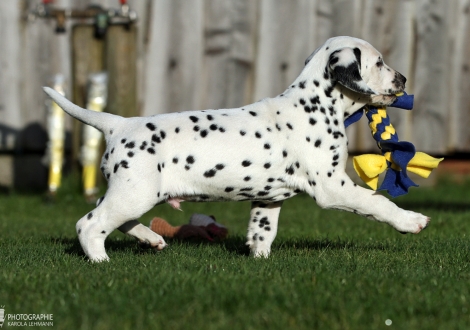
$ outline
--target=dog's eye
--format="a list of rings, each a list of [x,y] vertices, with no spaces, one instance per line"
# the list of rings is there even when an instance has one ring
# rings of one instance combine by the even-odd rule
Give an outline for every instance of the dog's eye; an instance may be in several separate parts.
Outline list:
[[[384,64],[382,58],[379,58],[376,64],[377,67],[382,67]]]

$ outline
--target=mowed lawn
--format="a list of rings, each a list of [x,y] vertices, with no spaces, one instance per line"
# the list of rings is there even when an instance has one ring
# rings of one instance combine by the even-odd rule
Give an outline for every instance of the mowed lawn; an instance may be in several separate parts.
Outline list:
[[[321,209],[307,196],[301,195],[285,202],[280,217],[279,231],[269,259],[254,259],[248,256],[245,239],[250,207],[249,203],[182,203],[183,213],[164,205],[154,208],[141,219],[146,226],[154,216],[163,217],[174,225],[187,223],[192,213],[212,214],[229,228],[229,238],[219,243],[168,240],[169,247],[160,252],[139,249],[135,241],[118,232],[111,234],[106,243],[111,262],[92,264],[84,256],[75,233],[75,222],[93,207],[82,198],[75,182],[69,181],[54,203],[46,202],[41,195],[13,194],[0,196],[0,306],[4,306],[5,314],[45,313],[53,315],[54,329],[470,329],[470,181],[458,184],[446,179],[433,188],[415,188],[407,195],[393,200],[401,206],[432,217],[431,225],[419,235],[401,235],[390,227],[350,213]],[[4,328],[11,328],[6,319]]]

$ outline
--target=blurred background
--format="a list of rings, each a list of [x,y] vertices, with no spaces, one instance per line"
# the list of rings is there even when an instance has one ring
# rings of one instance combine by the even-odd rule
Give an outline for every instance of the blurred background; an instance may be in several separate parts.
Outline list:
[[[148,115],[187,110],[237,107],[283,92],[302,70],[306,58],[331,36],[348,35],[365,39],[383,54],[386,63],[408,77],[407,92],[415,95],[414,111],[390,110],[390,116],[400,138],[414,143],[418,150],[450,159],[467,159],[470,154],[470,0],[127,0],[1,0],[0,9],[0,189],[55,190],[51,183],[53,165],[66,172],[85,168],[87,160],[94,164],[102,144],[95,145],[97,137],[67,116],[61,116],[46,99],[41,86],[53,86],[78,104],[126,116]],[[362,120],[348,129],[351,153],[378,152],[366,122]],[[99,177],[99,170],[88,175]]]

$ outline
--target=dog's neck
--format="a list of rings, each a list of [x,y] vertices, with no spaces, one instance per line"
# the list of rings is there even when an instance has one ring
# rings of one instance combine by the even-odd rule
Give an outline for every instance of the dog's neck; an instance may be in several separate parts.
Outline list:
[[[303,107],[307,113],[312,108],[322,109],[326,107],[330,115],[335,117],[339,120],[343,121],[347,118],[370,102],[370,96],[355,92],[343,86],[332,79],[331,75],[325,68],[323,71],[310,68],[313,63],[309,63],[299,76],[279,97],[286,97],[293,100],[294,107]]]

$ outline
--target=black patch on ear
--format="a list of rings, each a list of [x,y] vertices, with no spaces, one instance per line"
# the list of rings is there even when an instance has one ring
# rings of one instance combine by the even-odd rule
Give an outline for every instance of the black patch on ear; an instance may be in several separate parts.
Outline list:
[[[361,53],[360,49],[356,47],[356,48],[353,49],[354,54],[356,58],[359,68],[361,67]]]
[[[370,95],[376,93],[366,85],[362,78],[360,74],[361,58],[361,52],[359,48],[350,49],[345,48],[332,52],[329,58],[328,66],[332,74],[333,79],[340,83],[342,85],[358,93]],[[354,60],[351,60],[347,66],[338,63],[341,55],[338,54],[344,52],[341,56],[349,56],[354,55]],[[351,50],[353,54],[348,54]]]

